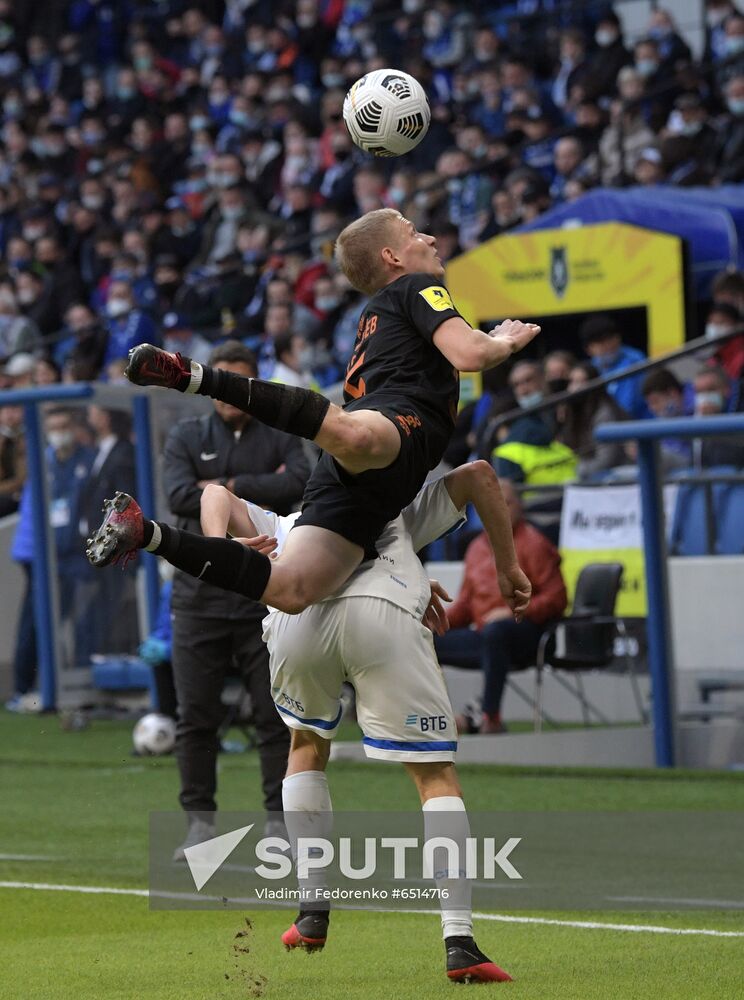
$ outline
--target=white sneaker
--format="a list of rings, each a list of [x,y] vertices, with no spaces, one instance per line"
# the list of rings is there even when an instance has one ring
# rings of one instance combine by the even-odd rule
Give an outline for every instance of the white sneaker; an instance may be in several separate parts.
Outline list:
[[[186,862],[185,849],[195,846],[216,836],[216,829],[213,825],[201,819],[196,818],[190,823],[186,838],[182,844],[175,849],[172,859],[173,863]]]

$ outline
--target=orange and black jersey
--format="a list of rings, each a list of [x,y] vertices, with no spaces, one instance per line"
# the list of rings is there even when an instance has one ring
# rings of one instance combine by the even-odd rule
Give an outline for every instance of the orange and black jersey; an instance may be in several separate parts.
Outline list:
[[[432,342],[433,335],[443,322],[459,315],[446,289],[431,274],[414,274],[402,276],[373,295],[361,317],[353,353],[347,369],[344,390],[345,401],[353,409],[365,406],[363,398],[373,395],[376,402],[404,402],[416,409],[423,408],[427,417],[434,420],[445,433],[450,433],[456,417],[459,394],[459,373]]]

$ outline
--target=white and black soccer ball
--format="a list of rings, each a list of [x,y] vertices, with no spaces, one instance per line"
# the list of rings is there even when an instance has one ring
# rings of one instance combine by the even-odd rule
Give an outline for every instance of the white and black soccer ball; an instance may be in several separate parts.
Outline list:
[[[345,98],[343,109],[344,120],[354,144],[375,156],[394,157],[408,153],[423,139],[429,128],[431,115],[428,99],[421,85],[410,74],[394,69],[379,69],[366,74],[354,83]]]
[[[133,731],[133,742],[136,753],[140,755],[161,755],[169,753],[174,749],[176,737],[176,727],[173,718],[156,713],[149,713],[138,720]]]

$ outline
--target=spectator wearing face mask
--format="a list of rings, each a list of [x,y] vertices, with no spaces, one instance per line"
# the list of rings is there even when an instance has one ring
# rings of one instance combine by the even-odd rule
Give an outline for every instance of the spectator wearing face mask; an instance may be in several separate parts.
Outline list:
[[[33,352],[41,343],[40,331],[33,319],[21,313],[13,284],[8,281],[0,283],[0,358],[6,359],[19,352]]]
[[[78,532],[81,498],[95,454],[92,449],[80,445],[76,437],[73,412],[62,408],[55,408],[45,413],[44,426],[47,441],[46,462],[49,481],[49,523],[53,530],[60,584],[59,591],[61,620],[70,622],[74,629],[75,637],[74,661],[71,665],[87,663],[90,651],[83,616],[76,614],[76,598],[80,584],[89,574]],[[25,697],[34,690],[37,667],[37,648],[33,606],[33,561],[36,542],[34,532],[30,488],[27,482],[21,497],[19,519],[12,547],[12,558],[22,566],[26,574],[27,587],[19,614],[14,659],[15,694],[5,707],[15,711],[28,710],[30,700]]]
[[[108,341],[104,358],[104,367],[117,358],[126,358],[133,347],[141,343],[158,343],[157,329],[152,319],[136,307],[132,287],[128,281],[117,280],[111,282],[106,307],[106,324],[108,332]]]
[[[622,68],[630,64],[632,60],[623,40],[621,22],[615,13],[611,11],[602,15],[597,23],[594,38],[597,49],[590,61],[589,79],[592,94],[597,97],[608,96],[614,93],[618,74]]]
[[[660,368],[648,373],[644,378],[642,384],[642,393],[652,417],[656,419],[668,419],[688,415],[692,412],[694,405],[691,391],[688,399],[687,392],[691,387],[685,387],[668,368]],[[690,439],[672,438],[660,439],[660,457],[664,471],[690,466],[692,452]]]
[[[58,342],[54,355],[55,362],[62,368],[73,366],[81,380],[92,380],[98,377],[102,367],[106,351],[107,334],[93,310],[81,301],[70,305],[65,315],[65,325],[63,332],[67,334]]]
[[[673,71],[677,63],[691,61],[692,57],[690,48],[678,32],[674,19],[669,11],[658,8],[652,11],[650,18],[648,36],[655,41],[663,70]]]
[[[192,324],[182,315],[176,312],[168,312],[162,319],[163,349],[172,353],[179,353],[196,361],[205,365],[214,346],[192,328]]]
[[[700,370],[693,381],[695,416],[703,418],[739,410],[742,403],[739,384],[733,384],[722,368],[714,367]],[[704,467],[723,465],[733,465],[739,468],[744,467],[744,439],[740,436],[717,437],[693,439],[693,459],[695,464]]]
[[[741,379],[744,374],[744,334],[731,339],[717,347],[709,362],[710,366],[719,366],[724,369],[729,378],[735,381]],[[714,345],[718,337],[736,328],[744,328],[739,311],[732,305],[726,302],[715,302],[708,315],[704,332],[705,337]]]
[[[58,305],[54,298],[51,283],[47,281],[39,274],[32,270],[24,270],[19,273],[15,282],[15,290],[19,309],[39,330],[43,338],[57,331],[61,324],[61,317]]]
[[[744,71],[729,79],[725,87],[725,101],[728,112],[721,122],[720,140],[717,151],[716,176],[724,183],[734,183],[744,181]]]
[[[313,349],[303,338],[295,334],[287,333],[274,338],[273,344],[276,361],[271,378],[272,381],[303,388],[318,388],[312,376],[312,367]]]
[[[726,23],[729,18],[736,10],[735,4],[730,0],[706,0],[705,7],[705,47],[702,60],[707,63],[713,62],[717,63],[726,59],[728,55],[726,40]]]
[[[502,440],[493,451],[492,461],[499,476],[517,482],[541,485],[566,482],[576,478],[577,456],[569,447],[556,439],[554,419],[547,413],[530,413],[516,419],[508,428]],[[519,407],[525,409],[541,402],[546,393],[545,378],[540,364],[535,361],[518,361],[509,374],[509,384]]]
[[[585,350],[599,374],[603,376],[618,373],[636,363],[646,359],[646,355],[639,350],[623,343],[622,336],[616,321],[606,314],[597,314],[584,321],[579,330],[579,335]],[[641,386],[642,376],[637,375],[608,384],[607,391],[630,417],[638,419],[648,417],[649,413],[642,395]]]

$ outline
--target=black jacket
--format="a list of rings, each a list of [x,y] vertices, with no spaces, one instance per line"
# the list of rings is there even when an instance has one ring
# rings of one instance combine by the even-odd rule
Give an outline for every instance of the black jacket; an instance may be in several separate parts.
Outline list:
[[[127,439],[119,438],[111,449],[99,469],[90,475],[81,495],[81,522],[85,522],[85,535],[99,526],[102,519],[102,511],[104,499],[113,498],[117,490],[136,495],[135,468],[135,455],[132,443]]]
[[[200,502],[202,491],[196,484],[205,479],[234,479],[235,494],[281,514],[288,514],[301,498],[310,470],[299,438],[278,431],[252,420],[237,440],[230,429],[216,413],[182,420],[171,431],[165,443],[163,478],[169,506],[178,527],[200,534]],[[174,577],[171,606],[195,616],[226,619],[261,618],[265,613],[264,607],[239,595],[231,593],[177,571]]]

